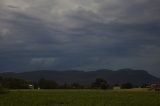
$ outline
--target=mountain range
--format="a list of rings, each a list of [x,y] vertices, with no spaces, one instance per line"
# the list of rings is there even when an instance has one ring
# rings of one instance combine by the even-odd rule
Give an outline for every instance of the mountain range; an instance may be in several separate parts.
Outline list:
[[[19,78],[27,80],[36,81],[42,78],[44,78],[49,80],[53,80],[59,83],[59,84],[70,83],[91,84],[90,83],[94,82],[96,78],[102,78],[106,80],[109,84],[120,84],[129,82],[136,85],[148,83],[153,83],[160,80],[160,79],[156,77],[151,75],[147,72],[143,70],[124,69],[121,69],[117,71],[114,71],[106,69],[99,69],[101,70],[91,71],[87,71],[69,70],[64,71],[48,70],[44,70],[25,72],[18,73],[10,72],[0,73],[0,76],[5,77],[12,77]]]

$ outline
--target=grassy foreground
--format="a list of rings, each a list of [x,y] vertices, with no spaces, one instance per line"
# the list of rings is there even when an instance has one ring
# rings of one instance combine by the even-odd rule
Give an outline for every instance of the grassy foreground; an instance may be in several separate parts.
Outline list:
[[[160,106],[160,93],[156,92],[142,91],[115,91],[91,90],[38,90],[17,90],[15,91],[11,91],[7,94],[1,94],[0,97],[0,106]]]

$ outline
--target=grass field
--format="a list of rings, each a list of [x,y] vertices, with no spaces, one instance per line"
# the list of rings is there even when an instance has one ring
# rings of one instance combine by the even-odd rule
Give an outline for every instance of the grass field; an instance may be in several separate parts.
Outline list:
[[[7,94],[1,94],[0,97],[0,106],[160,106],[160,93],[156,92],[145,91],[139,90],[128,90],[130,91],[124,90],[125,91],[119,90],[115,91],[95,90],[14,90],[16,91],[11,91]]]

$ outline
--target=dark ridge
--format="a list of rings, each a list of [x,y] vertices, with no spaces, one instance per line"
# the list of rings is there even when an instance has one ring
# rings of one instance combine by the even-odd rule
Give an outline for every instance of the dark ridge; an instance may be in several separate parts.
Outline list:
[[[66,83],[74,83],[74,82],[82,84],[87,84],[91,83],[97,78],[102,78],[109,82],[111,84],[120,84],[129,82],[133,84],[138,85],[146,83],[152,83],[156,81],[159,81],[160,79],[156,77],[151,75],[147,72],[143,70],[124,69],[121,69],[117,71],[114,71],[106,69],[98,69],[100,70],[92,71],[87,71],[89,72],[75,70],[59,71],[55,70],[49,71],[51,70],[43,70],[27,72],[18,73],[8,72],[4,73],[0,73],[0,76],[7,77],[14,77],[23,79],[27,80],[36,81],[42,78],[48,79],[50,80],[54,80],[59,83],[61,84]]]

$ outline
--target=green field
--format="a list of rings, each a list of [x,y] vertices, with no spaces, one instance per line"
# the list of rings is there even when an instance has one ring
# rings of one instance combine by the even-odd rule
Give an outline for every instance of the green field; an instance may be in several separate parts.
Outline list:
[[[160,93],[158,92],[154,92],[137,90],[123,91],[119,90],[119,91],[91,90],[16,90],[14,91],[10,91],[9,93],[5,94],[0,94],[0,106],[160,106]]]

